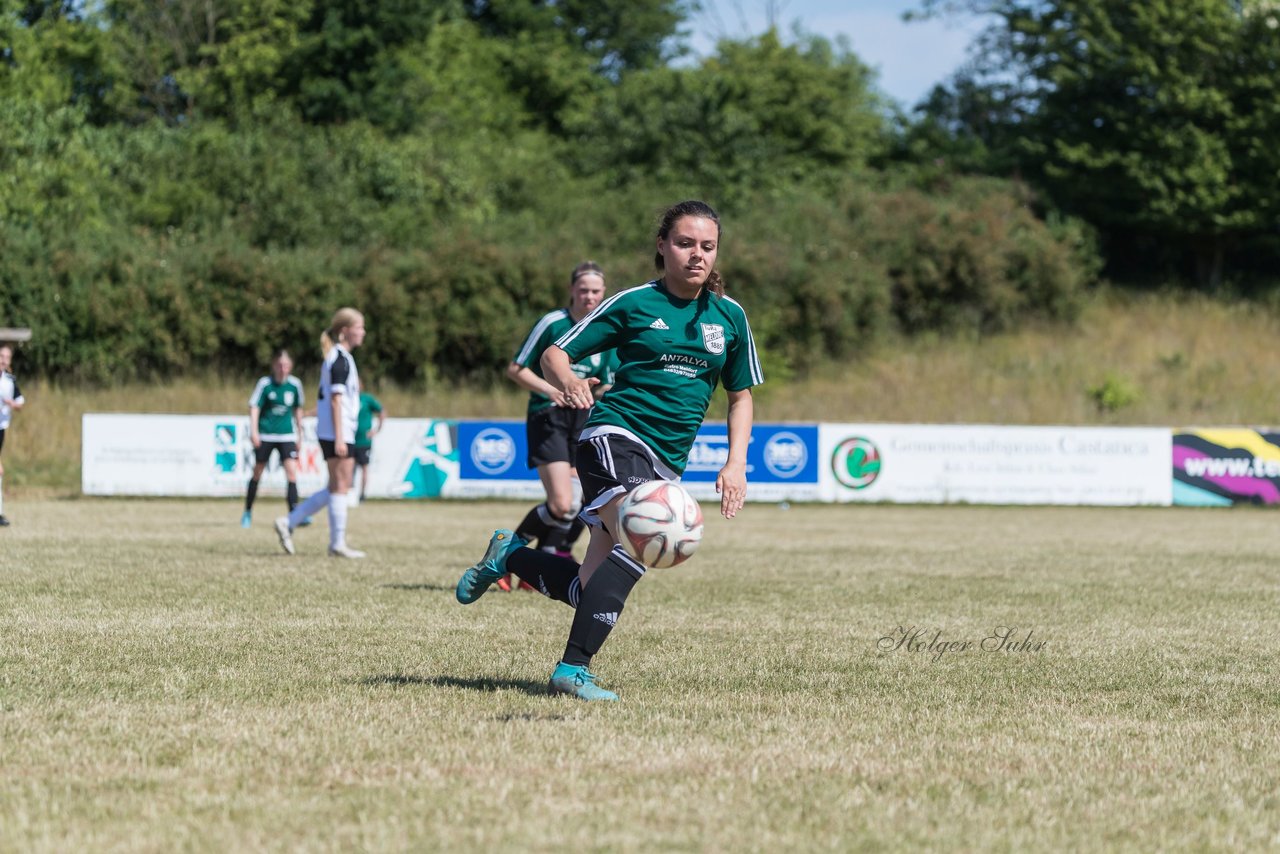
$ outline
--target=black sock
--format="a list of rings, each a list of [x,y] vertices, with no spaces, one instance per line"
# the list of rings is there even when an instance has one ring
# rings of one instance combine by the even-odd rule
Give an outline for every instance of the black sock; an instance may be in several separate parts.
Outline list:
[[[259,485],[259,481],[251,478],[248,483],[245,505],[245,511],[250,512],[254,503]]]
[[[579,600],[578,563],[570,559],[559,557],[551,553],[526,547],[515,551],[507,559],[506,566],[508,570],[548,597],[576,607]]]
[[[571,550],[573,545],[576,543],[586,526],[584,522],[576,516],[565,538],[565,550]]]
[[[563,660],[566,664],[586,667],[605,641],[620,616],[627,597],[644,572],[644,568],[625,553],[621,546],[615,546],[613,551],[597,569],[583,589],[571,628]]]
[[[540,547],[549,531],[549,521],[551,517],[544,502],[536,506],[529,511],[515,531],[516,535],[520,537],[530,544],[537,543]]]
[[[287,485],[287,500],[288,508],[290,513],[294,510],[298,503],[298,490],[296,482],[289,482]]]
[[[568,550],[568,535],[571,527],[567,524],[550,526],[547,535],[541,540],[540,545],[544,551],[564,551]]]

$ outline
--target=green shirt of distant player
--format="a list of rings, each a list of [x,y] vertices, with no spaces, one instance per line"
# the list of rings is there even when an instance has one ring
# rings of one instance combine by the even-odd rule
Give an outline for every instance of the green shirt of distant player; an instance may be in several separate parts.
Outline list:
[[[574,326],[569,312],[565,309],[558,309],[544,315],[533,328],[513,359],[515,364],[531,370],[540,378],[545,379],[540,360],[544,351]],[[602,386],[614,383],[614,374],[618,365],[618,358],[613,349],[587,355],[581,360],[574,360],[571,367],[577,377],[583,379],[598,378]],[[550,398],[538,392],[531,392],[527,410],[529,417],[552,406]]]
[[[360,396],[360,405],[355,436],[352,445],[360,447],[371,447],[372,439],[369,435],[374,419],[375,414],[383,412],[383,405],[371,394],[362,392]]]
[[[616,348],[619,364],[612,388],[592,408],[585,429],[603,426],[616,427],[642,441],[675,474],[683,473],[690,449],[705,416],[713,390],[721,380],[728,391],[741,391],[763,382],[763,374],[744,309],[730,297],[718,297],[705,289],[696,299],[682,299],[669,292],[659,279],[621,292],[608,299],[556,342],[573,363],[608,348]]]
[[[270,375],[259,380],[250,399],[250,406],[259,408],[258,425],[259,438],[263,441],[274,442],[297,441],[293,412],[303,406],[304,398],[302,384],[296,377],[289,376],[281,383],[276,383]]]

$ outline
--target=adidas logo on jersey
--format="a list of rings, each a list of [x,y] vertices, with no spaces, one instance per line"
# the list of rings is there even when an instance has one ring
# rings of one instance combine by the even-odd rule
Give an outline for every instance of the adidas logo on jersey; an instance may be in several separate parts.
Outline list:
[[[597,613],[593,615],[593,618],[602,622],[612,627],[615,626],[619,615],[618,612],[607,612],[605,613]]]
[[[651,323],[649,328],[659,330],[669,330],[669,328],[662,318],[658,318],[652,323]]]

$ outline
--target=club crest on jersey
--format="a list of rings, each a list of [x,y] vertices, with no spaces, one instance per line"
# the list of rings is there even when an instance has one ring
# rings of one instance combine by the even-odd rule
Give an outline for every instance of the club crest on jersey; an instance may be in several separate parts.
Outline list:
[[[714,355],[723,354],[725,345],[724,330],[722,326],[717,324],[708,324],[701,324],[705,349],[710,353]]]

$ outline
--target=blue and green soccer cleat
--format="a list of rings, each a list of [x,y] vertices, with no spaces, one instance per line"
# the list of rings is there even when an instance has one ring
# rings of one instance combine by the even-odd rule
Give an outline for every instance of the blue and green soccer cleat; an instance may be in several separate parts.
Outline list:
[[[527,542],[509,530],[501,529],[494,532],[484,555],[480,562],[463,573],[456,587],[456,599],[463,604],[469,604],[479,599],[490,586],[506,575],[506,560],[512,552],[524,546]]]
[[[588,671],[586,667],[570,665],[559,661],[549,681],[549,690],[552,695],[562,694],[572,696],[585,701],[615,701],[619,699],[617,694],[602,688],[595,684],[598,677]]]
[[[246,529],[251,527],[252,522],[251,519],[251,511],[247,510],[243,512],[241,519],[241,527]]]

